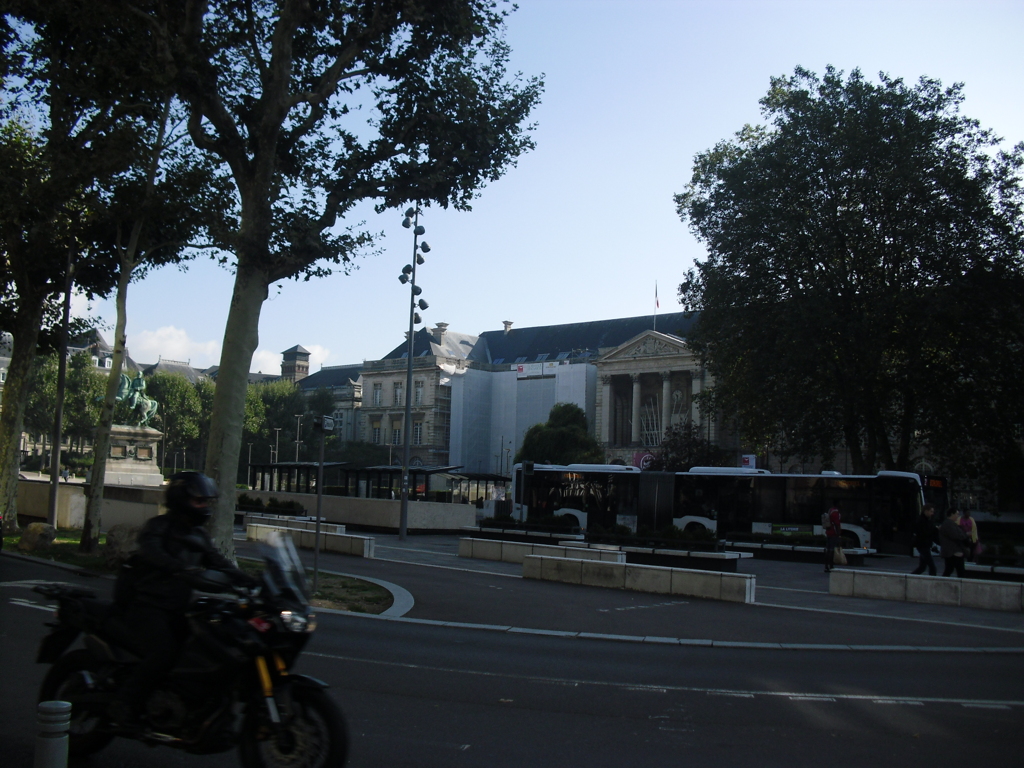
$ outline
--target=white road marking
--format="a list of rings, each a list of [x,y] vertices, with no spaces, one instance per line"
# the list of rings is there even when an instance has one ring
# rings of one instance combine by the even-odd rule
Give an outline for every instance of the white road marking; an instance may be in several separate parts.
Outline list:
[[[44,605],[25,600],[18,598],[13,598],[8,601],[12,604],[46,611],[52,614],[56,607],[49,605]]]
[[[807,700],[828,701],[874,702],[880,700],[878,694],[819,694],[807,692],[764,690],[740,690],[687,686],[641,685],[634,683],[596,680],[583,680],[442,667],[436,666],[306,651],[305,656],[357,663],[455,675],[468,675],[487,678],[504,679],[572,687],[591,686],[642,692],[664,693],[669,691],[684,693],[702,693],[714,695],[740,696],[744,698],[768,697]],[[1024,706],[1024,700],[979,700],[939,697],[911,697],[891,696],[884,699],[886,703],[956,704],[998,709]]]
[[[810,612],[842,615],[885,620],[893,620],[974,628],[988,630],[1010,632],[1024,634],[1024,629],[973,624],[956,621],[948,621],[867,613],[786,605],[768,603],[757,601],[753,605],[767,607]]]

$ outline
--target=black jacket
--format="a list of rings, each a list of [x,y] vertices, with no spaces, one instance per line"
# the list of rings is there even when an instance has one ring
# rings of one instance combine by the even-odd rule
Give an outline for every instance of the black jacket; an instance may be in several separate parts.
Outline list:
[[[932,519],[923,514],[919,514],[915,523],[913,544],[919,551],[929,549],[933,543],[938,542],[938,530]]]
[[[138,536],[138,550],[118,576],[117,599],[122,605],[136,600],[170,610],[181,610],[187,605],[191,591],[190,583],[180,575],[188,568],[216,569],[243,576],[229,560],[217,551],[204,528],[192,525],[183,515],[169,513],[148,520]]]

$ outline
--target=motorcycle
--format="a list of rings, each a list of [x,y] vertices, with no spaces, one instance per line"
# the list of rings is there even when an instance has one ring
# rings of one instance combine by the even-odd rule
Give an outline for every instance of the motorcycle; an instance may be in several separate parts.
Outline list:
[[[76,758],[95,753],[120,736],[155,746],[164,745],[195,754],[217,753],[238,747],[244,768],[334,768],[345,764],[348,742],[344,716],[320,680],[290,671],[315,628],[304,570],[290,538],[278,534],[266,545],[261,585],[250,589],[234,586],[223,572],[207,571],[192,577],[192,598],[184,616],[189,632],[176,665],[147,697],[137,725],[126,729],[111,722],[106,710],[138,657],[132,650],[130,618],[111,601],[98,599],[91,590],[64,585],[39,585],[34,590],[60,603],[49,635],[42,640],[36,662],[52,664],[41,686],[40,700],[62,700],[72,703],[69,751]],[[80,635],[84,637],[84,648],[68,650]]]

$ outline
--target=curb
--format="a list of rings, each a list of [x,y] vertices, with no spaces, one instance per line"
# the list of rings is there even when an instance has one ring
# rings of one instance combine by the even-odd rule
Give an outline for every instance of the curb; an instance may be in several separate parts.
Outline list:
[[[0,550],[0,556],[7,557],[26,562],[29,562],[72,572],[85,577],[98,578],[112,580],[117,578],[111,574],[99,574],[77,565],[61,563],[52,560],[48,560],[38,557],[11,552],[4,550]]]

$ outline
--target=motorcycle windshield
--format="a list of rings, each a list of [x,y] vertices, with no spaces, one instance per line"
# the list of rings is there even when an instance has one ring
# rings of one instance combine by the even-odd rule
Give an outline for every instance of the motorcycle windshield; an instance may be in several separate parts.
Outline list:
[[[287,599],[294,600],[308,607],[310,597],[304,569],[290,535],[274,530],[265,543],[262,553],[265,561],[264,582],[274,595]]]

